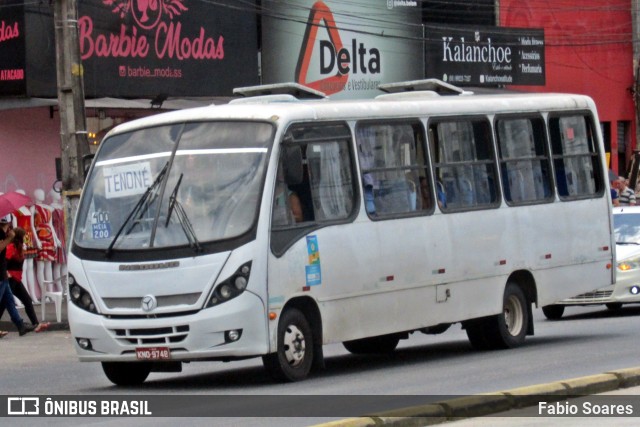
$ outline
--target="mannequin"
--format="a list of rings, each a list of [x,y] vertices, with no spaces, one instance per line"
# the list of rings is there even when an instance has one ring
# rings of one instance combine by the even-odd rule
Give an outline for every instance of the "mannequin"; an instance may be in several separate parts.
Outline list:
[[[44,291],[44,283],[53,280],[52,264],[55,259],[56,248],[61,244],[55,232],[52,221],[53,215],[53,208],[44,203],[45,197],[45,192],[41,189],[34,190],[34,197],[35,205],[31,207],[34,227],[36,231],[35,238],[38,250],[36,258],[36,268],[37,280]],[[52,291],[62,291],[60,284],[54,283]]]
[[[56,283],[62,284],[61,278],[66,274],[66,245],[65,228],[63,208],[61,204],[61,194],[52,189],[49,193],[51,201],[51,206],[53,209],[53,216],[52,220],[55,233],[59,241],[56,252],[56,259],[53,265],[53,278]]]
[[[34,260],[37,254],[37,248],[34,237],[36,233],[34,228],[32,214],[29,207],[24,206],[14,212],[14,225],[23,228],[26,233],[24,237],[24,252],[25,260],[23,266],[23,282],[34,304],[39,303],[40,290],[37,285],[35,278]],[[15,191],[25,195],[24,190],[19,189]]]

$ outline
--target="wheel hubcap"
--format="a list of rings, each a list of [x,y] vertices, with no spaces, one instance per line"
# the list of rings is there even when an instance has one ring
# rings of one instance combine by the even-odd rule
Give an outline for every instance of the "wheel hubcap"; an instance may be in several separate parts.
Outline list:
[[[284,343],[284,354],[290,366],[297,366],[303,361],[305,353],[305,339],[303,334],[297,326],[293,325],[289,325],[285,332],[283,341]]]
[[[524,311],[519,299],[515,295],[510,295],[507,300],[504,309],[505,323],[509,332],[513,336],[517,336],[521,331],[523,327]]]

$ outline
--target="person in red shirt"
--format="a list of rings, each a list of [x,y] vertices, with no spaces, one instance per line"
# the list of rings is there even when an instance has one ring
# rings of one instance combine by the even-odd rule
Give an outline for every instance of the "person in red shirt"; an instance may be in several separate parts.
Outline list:
[[[17,227],[13,229],[15,234],[12,242],[8,245],[6,250],[7,270],[9,278],[9,283],[12,293],[16,297],[24,304],[26,314],[35,328],[34,332],[41,332],[49,327],[49,322],[39,322],[33,306],[32,299],[25,287],[22,281],[23,265],[25,257],[23,252],[25,231],[23,228]],[[0,319],[4,313],[4,307],[0,307]]]

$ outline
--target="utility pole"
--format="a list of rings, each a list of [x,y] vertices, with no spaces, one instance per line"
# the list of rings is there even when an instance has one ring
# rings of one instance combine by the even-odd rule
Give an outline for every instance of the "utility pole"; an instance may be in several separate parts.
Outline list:
[[[74,216],[77,209],[84,176],[83,157],[89,153],[87,136],[84,98],[83,75],[78,38],[78,25],[77,0],[54,0],[54,14],[58,100],[60,118],[62,182],[62,196],[64,208],[65,228],[69,240]]]

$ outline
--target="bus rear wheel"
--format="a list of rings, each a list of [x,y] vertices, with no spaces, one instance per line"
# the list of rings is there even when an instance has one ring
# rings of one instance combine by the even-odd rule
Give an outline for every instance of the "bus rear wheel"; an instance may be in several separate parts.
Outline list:
[[[529,322],[530,312],[526,296],[523,291],[517,284],[509,282],[506,286],[503,301],[503,313],[470,322],[466,326],[467,335],[473,347],[481,350],[492,349],[502,349],[513,348],[521,345],[525,339]]]
[[[286,382],[291,382],[305,379],[308,375],[311,369],[313,363],[314,345],[312,331],[310,326],[305,316],[297,309],[287,309],[282,315],[278,324],[277,343],[277,352],[263,356],[263,363],[268,373],[276,380]]]
[[[353,354],[381,354],[390,353],[394,351],[398,344],[401,336],[395,334],[386,335],[380,336],[349,341],[343,342],[343,345],[347,351]]]
[[[116,385],[121,386],[129,386],[140,385],[146,380],[151,371],[152,365],[146,362],[102,362],[102,367],[105,374],[110,381]]]

